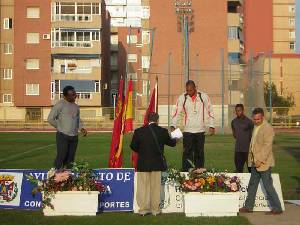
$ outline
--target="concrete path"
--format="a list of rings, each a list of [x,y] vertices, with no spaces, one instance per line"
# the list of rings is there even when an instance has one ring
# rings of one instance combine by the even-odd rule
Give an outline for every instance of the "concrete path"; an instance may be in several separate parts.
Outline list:
[[[251,224],[256,225],[300,225],[300,206],[294,205],[296,204],[285,203],[285,210],[283,214],[277,215],[265,215],[265,212],[244,213],[239,214],[243,216],[244,216],[249,220]]]

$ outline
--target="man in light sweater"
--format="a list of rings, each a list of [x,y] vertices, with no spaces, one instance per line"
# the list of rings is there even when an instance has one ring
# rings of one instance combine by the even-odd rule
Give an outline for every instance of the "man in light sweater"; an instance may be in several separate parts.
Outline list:
[[[63,90],[64,99],[61,100],[53,106],[48,117],[48,121],[57,131],[56,135],[57,153],[54,164],[56,169],[60,169],[65,167],[70,168],[71,164],[74,160],[78,142],[78,129],[83,133],[83,137],[87,135],[87,130],[83,128],[82,123],[80,119],[80,111],[79,107],[75,102],[77,95],[73,86],[66,86]]]
[[[182,171],[188,171],[192,166],[189,161],[193,162],[196,168],[204,168],[204,154],[205,132],[207,124],[209,128],[208,134],[212,136],[215,132],[214,123],[214,118],[213,107],[210,100],[209,96],[206,94],[201,92],[197,92],[196,86],[193,80],[189,80],[186,84],[186,93],[182,94],[178,99],[176,104],[172,118],[171,125],[171,132],[176,128],[179,117],[182,111],[184,115],[183,120],[184,127],[183,138],[183,145],[184,149],[182,159]]]

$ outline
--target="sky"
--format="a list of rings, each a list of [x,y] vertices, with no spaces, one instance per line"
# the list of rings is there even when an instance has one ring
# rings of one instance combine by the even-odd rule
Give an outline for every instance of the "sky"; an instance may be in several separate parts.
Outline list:
[[[300,0],[296,0],[296,52],[299,53],[300,53]]]

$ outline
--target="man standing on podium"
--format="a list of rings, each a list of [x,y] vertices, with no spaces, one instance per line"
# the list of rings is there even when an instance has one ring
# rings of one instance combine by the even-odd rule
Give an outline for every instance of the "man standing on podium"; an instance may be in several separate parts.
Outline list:
[[[215,132],[213,107],[211,103],[210,99],[208,95],[202,92],[198,92],[195,85],[194,81],[190,80],[186,82],[186,93],[180,95],[177,101],[172,118],[171,125],[171,131],[174,131],[177,125],[178,119],[182,111],[184,113],[183,122],[184,126],[183,139],[183,145],[184,149],[182,157],[182,171],[187,172],[192,166],[189,161],[193,162],[196,168],[204,168],[204,153],[205,133],[206,123],[209,127],[209,135],[214,135]]]

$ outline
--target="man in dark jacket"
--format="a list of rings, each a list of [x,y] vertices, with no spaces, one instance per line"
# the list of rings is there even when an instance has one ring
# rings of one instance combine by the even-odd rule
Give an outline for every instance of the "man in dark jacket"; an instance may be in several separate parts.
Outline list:
[[[167,168],[167,166],[164,155],[164,145],[167,145],[173,147],[176,145],[176,140],[171,138],[169,134],[167,129],[158,126],[158,122],[159,116],[157,113],[150,113],[148,117],[149,125],[136,129],[134,132],[131,144],[130,146],[132,150],[138,153],[137,172],[137,201],[139,208],[139,213],[143,216],[151,213],[154,215],[160,214],[160,210],[159,206],[160,202],[161,175],[161,171],[165,171]]]

